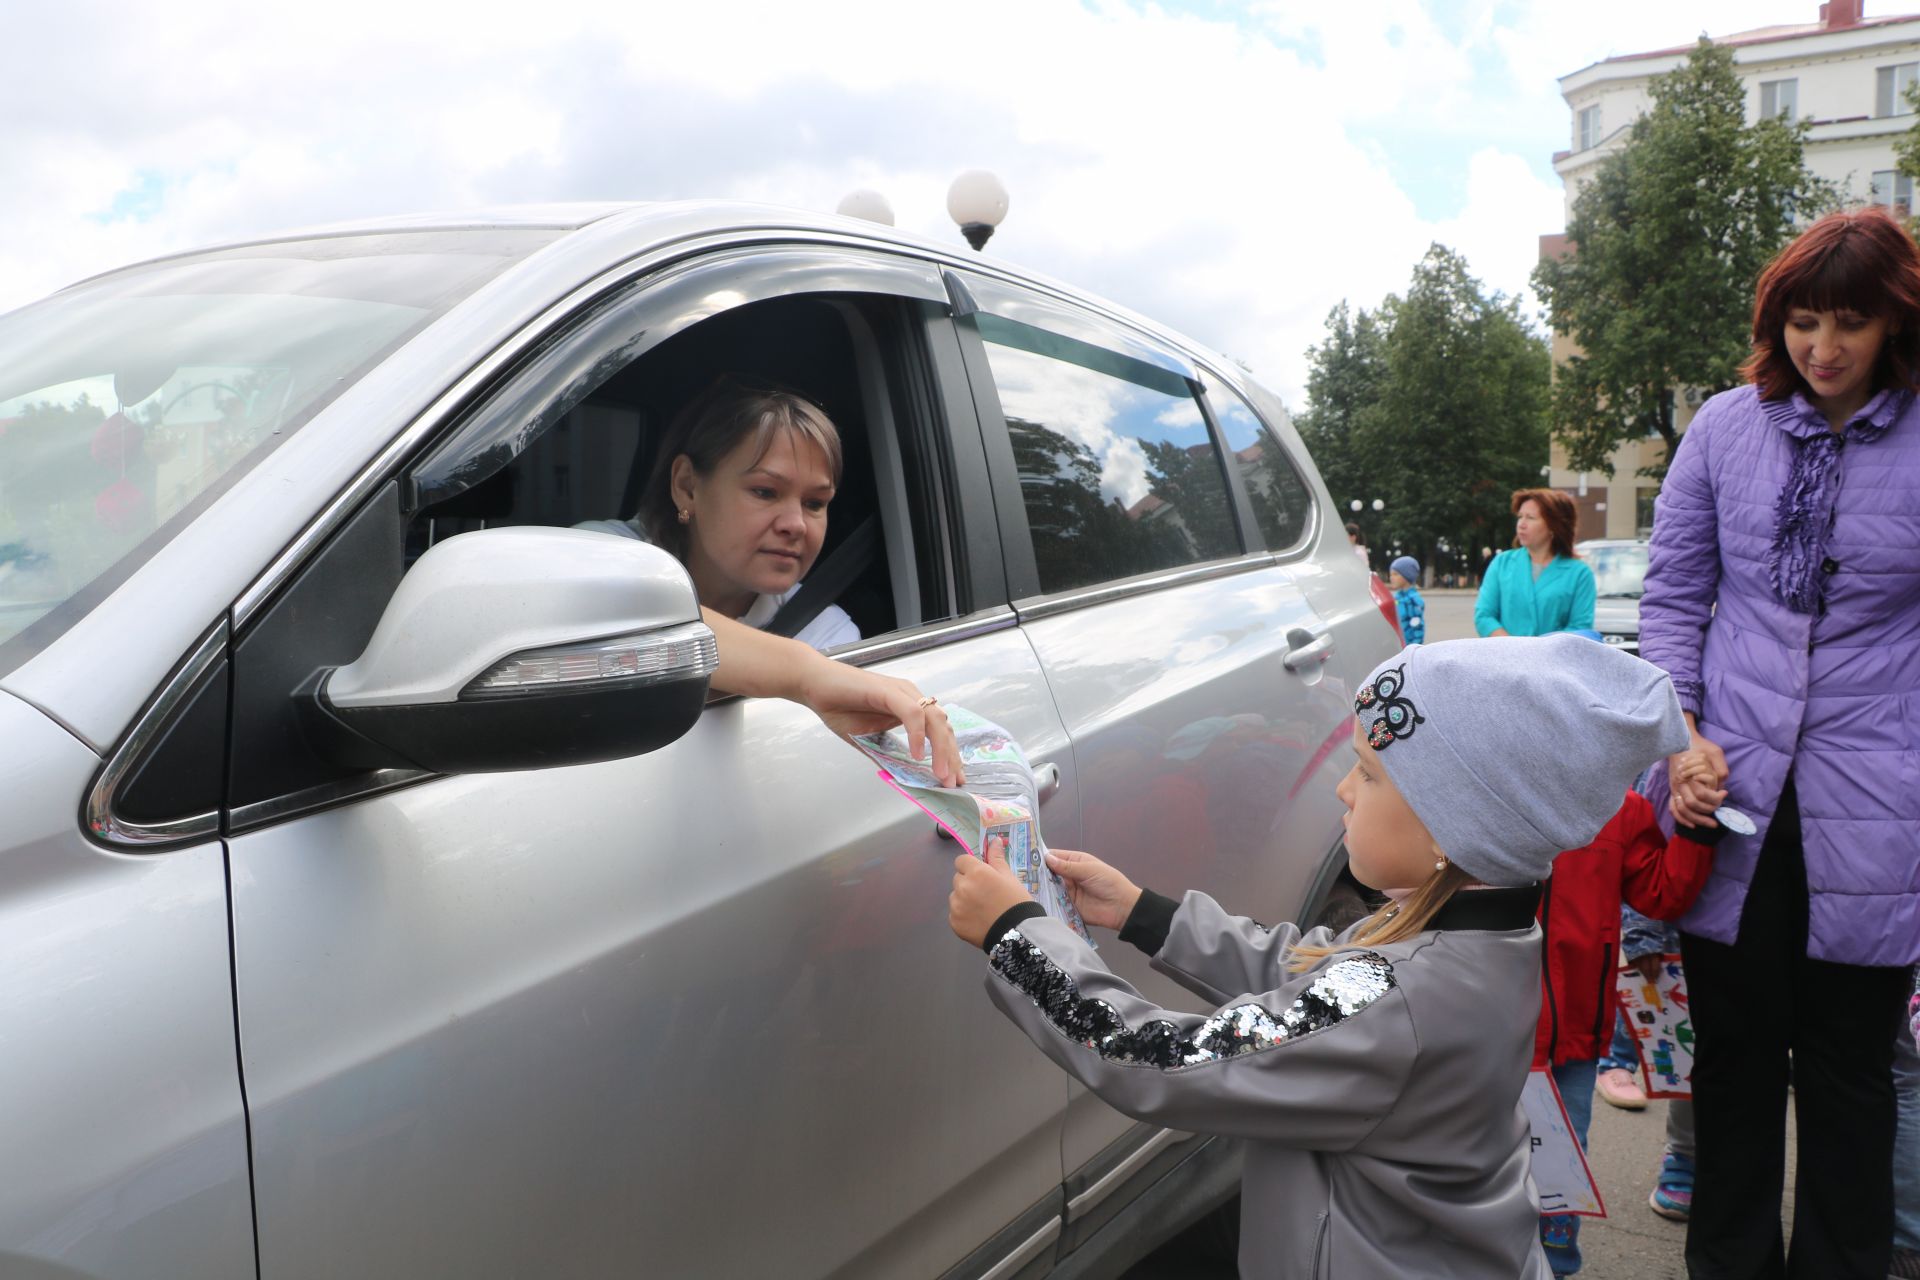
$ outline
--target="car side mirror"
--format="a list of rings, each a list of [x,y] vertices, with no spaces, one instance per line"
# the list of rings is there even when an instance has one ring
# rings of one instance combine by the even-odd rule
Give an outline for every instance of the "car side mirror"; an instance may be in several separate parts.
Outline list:
[[[439,773],[513,771],[593,762],[642,754],[676,741],[698,720],[717,661],[716,639],[700,617],[695,590],[684,568],[669,553],[631,538],[548,527],[512,527],[457,535],[431,547],[405,575],[358,660],[320,674],[308,691],[310,721],[332,757],[354,768],[417,768]]]

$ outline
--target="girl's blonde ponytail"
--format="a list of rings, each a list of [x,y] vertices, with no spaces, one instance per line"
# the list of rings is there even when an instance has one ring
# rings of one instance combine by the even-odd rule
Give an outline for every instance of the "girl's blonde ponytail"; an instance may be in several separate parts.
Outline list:
[[[1389,902],[1349,931],[1344,942],[1334,946],[1296,945],[1291,952],[1287,967],[1294,972],[1305,971],[1327,956],[1363,947],[1385,945],[1412,937],[1423,931],[1435,915],[1456,892],[1473,883],[1473,877],[1449,861],[1403,898]]]

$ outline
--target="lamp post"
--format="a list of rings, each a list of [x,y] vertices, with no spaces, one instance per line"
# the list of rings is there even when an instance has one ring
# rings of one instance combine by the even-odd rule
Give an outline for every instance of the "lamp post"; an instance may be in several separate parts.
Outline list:
[[[840,215],[859,218],[889,226],[895,225],[895,215],[889,201],[879,192],[866,188],[861,188],[850,192],[842,198],[835,211]]]
[[[949,189],[947,200],[948,212],[972,247],[980,251],[1009,211],[1009,196],[1005,187],[995,174],[985,170],[969,170],[956,177]]]

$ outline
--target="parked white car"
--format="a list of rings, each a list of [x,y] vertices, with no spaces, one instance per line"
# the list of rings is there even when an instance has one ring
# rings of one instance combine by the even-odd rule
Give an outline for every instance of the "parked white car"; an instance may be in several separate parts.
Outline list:
[[[632,513],[667,416],[721,369],[791,383],[826,406],[846,438],[847,468],[823,559],[866,638],[836,656],[891,671],[1007,725],[1051,780],[1044,829],[1170,891],[1196,884],[1263,918],[1314,917],[1344,872],[1334,780],[1347,768],[1352,688],[1396,642],[1280,404],[1229,363],[1135,315],[984,259],[853,220],[708,203],[534,210],[343,227],[177,255],[85,281],[0,320],[0,1201],[0,1276],[133,1278],[1076,1275],[1117,1268],[1233,1193],[1229,1145],[1134,1124],[1072,1085],[990,1008],[981,961],[943,922],[952,847],[804,711],[783,702],[703,701],[713,652],[684,569],[655,547],[566,527]],[[1184,999],[1125,947],[1108,948],[1116,967],[1162,1002]]]

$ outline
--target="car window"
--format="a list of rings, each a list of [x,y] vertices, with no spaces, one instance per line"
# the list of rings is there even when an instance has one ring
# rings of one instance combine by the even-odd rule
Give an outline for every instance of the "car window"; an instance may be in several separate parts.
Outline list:
[[[1639,598],[1644,591],[1644,578],[1648,568],[1648,550],[1645,544],[1588,546],[1580,550],[1594,574],[1597,594],[1602,597]]]
[[[822,619],[828,632],[868,639],[953,615],[938,504],[904,500],[938,473],[936,432],[906,400],[894,372],[910,329],[892,300],[880,297],[799,295],[747,301],[693,325],[622,365],[609,360],[595,371],[599,382],[566,381],[561,390],[572,402],[525,403],[503,392],[516,420],[534,424],[512,436],[513,451],[479,442],[472,454],[433,459],[422,469],[445,478],[416,485],[425,501],[409,523],[406,552],[409,562],[439,540],[470,530],[507,525],[588,525],[601,531],[642,533],[637,517],[645,487],[655,480],[667,432],[680,410],[722,374],[789,389],[812,401],[836,427],[843,447],[842,476],[829,508],[826,539],[809,573],[843,581],[830,602],[847,616]]]
[[[0,670],[46,644],[213,497],[398,345],[518,257],[551,240],[554,232],[378,234],[252,246],[155,263],[86,282],[0,318]]]
[[[1012,443],[1043,594],[1238,554],[1241,549],[1219,454],[1186,379],[1161,367],[1072,338],[985,313],[976,317]]]
[[[1284,550],[1297,544],[1306,531],[1313,506],[1312,494],[1274,432],[1237,394],[1209,374],[1201,378],[1222,439],[1241,472],[1252,508],[1269,550]]]

